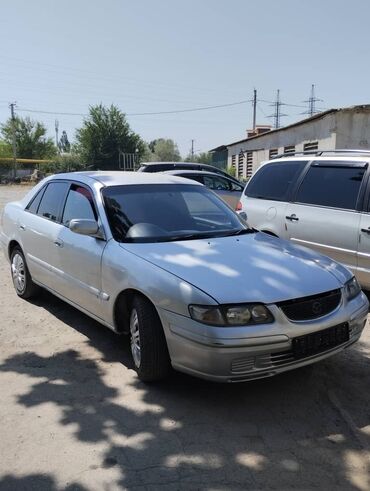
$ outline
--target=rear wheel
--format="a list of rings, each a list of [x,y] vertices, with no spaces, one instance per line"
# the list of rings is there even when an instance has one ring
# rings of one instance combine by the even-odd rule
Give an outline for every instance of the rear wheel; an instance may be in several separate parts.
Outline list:
[[[133,300],[130,316],[130,327],[131,349],[132,356],[138,376],[142,381],[149,382],[162,380],[169,374],[171,366],[167,345],[161,322],[157,313],[153,305],[146,299],[137,295]]]
[[[11,273],[14,287],[18,296],[24,299],[30,298],[36,295],[39,291],[39,287],[33,282],[27,266],[25,258],[21,248],[17,246],[12,251],[10,259],[11,261]]]

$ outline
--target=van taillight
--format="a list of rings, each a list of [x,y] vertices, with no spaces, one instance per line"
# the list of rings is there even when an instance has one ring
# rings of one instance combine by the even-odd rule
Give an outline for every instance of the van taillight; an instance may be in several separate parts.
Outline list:
[[[242,204],[240,200],[237,204],[236,209],[236,211],[241,211],[242,209]]]

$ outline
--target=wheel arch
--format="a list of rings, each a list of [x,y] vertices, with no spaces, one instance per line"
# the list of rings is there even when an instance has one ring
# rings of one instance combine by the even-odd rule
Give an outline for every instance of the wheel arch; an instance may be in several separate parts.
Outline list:
[[[122,290],[117,296],[114,303],[113,312],[113,321],[115,330],[119,333],[128,334],[129,330],[129,323],[130,311],[134,297],[139,296],[150,302],[159,317],[156,307],[152,300],[145,294],[141,291],[134,288],[127,288],[129,289]]]
[[[11,256],[11,255],[15,247],[19,246],[18,247],[22,250],[22,248],[20,244],[17,240],[12,239],[9,243],[8,246],[8,256],[10,260]]]

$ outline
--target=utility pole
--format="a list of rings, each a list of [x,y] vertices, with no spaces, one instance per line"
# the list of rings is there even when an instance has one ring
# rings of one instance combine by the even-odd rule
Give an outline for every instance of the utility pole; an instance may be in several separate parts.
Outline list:
[[[254,89],[253,104],[253,131],[255,131],[256,127],[256,117],[257,99],[257,91],[258,90]]]
[[[56,118],[55,123],[55,130],[56,146],[59,154],[59,138],[58,134],[59,128],[59,122]]]
[[[280,91],[278,88],[277,93],[276,102],[272,104],[275,108],[274,114],[269,116],[270,117],[274,118],[274,128],[277,129],[280,127],[280,118],[283,117],[287,116],[286,114],[282,114],[280,109],[282,105],[286,105],[284,103],[280,101]]]
[[[12,131],[12,138],[13,158],[13,176],[15,180],[17,176],[17,166],[16,157],[17,159],[16,152],[16,138],[15,113],[14,109],[16,105],[15,101],[14,103],[10,103],[9,106],[11,111]]]
[[[191,157],[193,160],[194,154],[194,139],[192,139],[191,142]]]
[[[319,101],[322,102],[322,99],[316,98],[315,95],[315,86],[313,83],[311,87],[311,92],[310,96],[308,100],[307,100],[303,102],[308,103],[308,110],[302,114],[309,114],[309,116],[312,116],[321,111],[316,110],[315,103]]]

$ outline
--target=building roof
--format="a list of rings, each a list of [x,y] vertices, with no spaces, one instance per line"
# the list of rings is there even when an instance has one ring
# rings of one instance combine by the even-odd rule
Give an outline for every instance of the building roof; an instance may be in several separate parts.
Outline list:
[[[242,139],[225,145],[227,147],[238,144],[243,143],[250,140],[254,140],[259,138],[263,138],[271,134],[281,132],[298,126],[303,125],[315,120],[321,119],[329,114],[336,113],[342,111],[356,111],[363,110],[370,111],[370,104],[363,105],[358,105],[342,108],[333,108],[316,114],[312,116],[298,121],[289,125],[266,132],[259,135],[254,136],[247,138]],[[210,150],[210,152],[217,150],[219,147]]]

